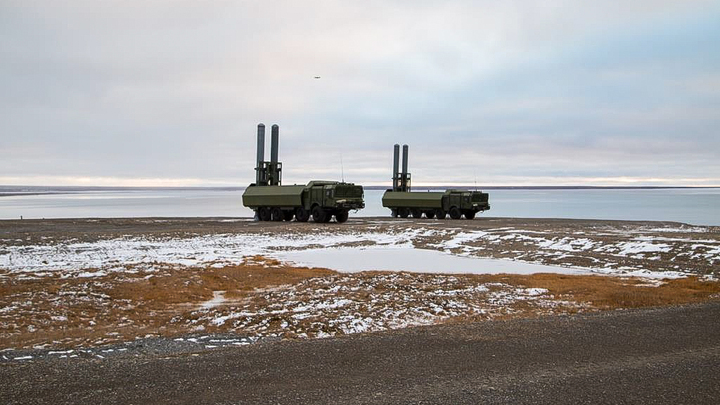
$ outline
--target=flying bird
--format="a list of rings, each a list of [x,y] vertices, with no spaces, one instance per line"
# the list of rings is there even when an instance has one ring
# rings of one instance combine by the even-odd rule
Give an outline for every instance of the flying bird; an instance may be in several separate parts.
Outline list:
[[[322,77],[320,76],[314,76],[314,79],[319,79]]]

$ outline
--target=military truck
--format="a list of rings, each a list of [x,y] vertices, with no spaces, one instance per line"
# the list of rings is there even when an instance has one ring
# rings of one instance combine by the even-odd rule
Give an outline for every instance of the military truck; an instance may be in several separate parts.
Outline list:
[[[434,218],[445,219],[448,214],[453,219],[459,219],[463,216],[467,219],[474,219],[477,213],[490,209],[488,194],[478,191],[471,191],[451,189],[437,192],[411,192],[411,176],[408,172],[408,145],[403,145],[403,158],[402,171],[399,171],[399,147],[397,143],[394,147],[393,178],[393,188],[386,191],[383,196],[382,201],[383,207],[390,208],[392,217],[407,218],[410,214],[415,218],[420,218],[424,215],[430,219]]]
[[[278,161],[279,135],[279,128],[276,124],[272,126],[271,140],[271,161],[264,161],[265,127],[262,123],[258,127],[257,151],[256,182],[249,185],[243,194],[243,205],[254,210],[258,221],[290,221],[294,218],[300,222],[307,222],[311,216],[315,222],[324,223],[330,222],[333,216],[338,223],[343,223],[347,221],[350,210],[358,210],[364,208],[364,192],[362,186],[351,183],[332,181],[312,181],[305,185],[281,185],[282,171],[282,163]]]

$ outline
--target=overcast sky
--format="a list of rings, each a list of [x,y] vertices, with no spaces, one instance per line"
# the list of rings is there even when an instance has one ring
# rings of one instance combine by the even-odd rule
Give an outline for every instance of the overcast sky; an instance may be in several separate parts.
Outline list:
[[[342,161],[346,180],[369,185],[390,184],[393,143],[410,144],[410,168],[414,184],[538,185],[720,185],[720,2],[716,1],[284,1],[0,1],[0,184],[61,185],[245,186],[254,180],[255,137],[257,124],[280,124],[280,153],[286,184],[317,179],[340,179]]]

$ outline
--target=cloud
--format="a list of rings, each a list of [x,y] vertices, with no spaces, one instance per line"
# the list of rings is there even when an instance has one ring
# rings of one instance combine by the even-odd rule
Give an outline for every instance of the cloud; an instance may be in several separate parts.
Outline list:
[[[720,81],[720,7],[714,2],[532,2],[355,2],[349,1],[299,2],[145,2],[135,1],[39,2],[2,2],[0,19],[0,146],[3,152],[0,168],[6,182],[52,181],[85,184],[89,178],[102,183],[147,184],[148,179],[171,183],[243,185],[253,180],[254,135],[257,122],[281,124],[281,151],[286,181],[302,182],[315,178],[336,178],[341,155],[346,177],[364,183],[387,183],[392,143],[411,144],[411,168],[416,182],[503,182],[544,183],[563,180],[582,182],[661,178],[670,184],[717,178],[720,171],[715,150],[720,150],[720,92],[715,91]]]

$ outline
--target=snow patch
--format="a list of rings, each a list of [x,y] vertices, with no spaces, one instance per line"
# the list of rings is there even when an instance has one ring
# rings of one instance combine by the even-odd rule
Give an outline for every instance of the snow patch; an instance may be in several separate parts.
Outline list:
[[[201,304],[200,307],[202,309],[208,309],[216,307],[223,304],[226,300],[224,295],[226,291],[213,291],[213,298]]]
[[[630,255],[634,254],[643,253],[654,252],[665,253],[670,251],[672,247],[670,245],[661,243],[655,243],[640,241],[631,241],[629,242],[622,242],[618,244],[619,250],[618,254],[623,255]]]

